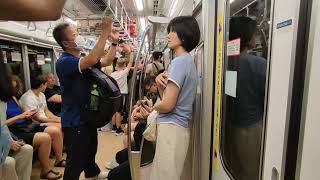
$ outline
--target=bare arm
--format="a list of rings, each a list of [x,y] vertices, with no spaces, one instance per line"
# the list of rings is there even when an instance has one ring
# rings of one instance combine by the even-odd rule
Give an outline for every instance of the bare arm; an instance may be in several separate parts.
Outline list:
[[[131,52],[130,51],[129,58],[129,62],[126,68],[130,69],[133,65],[133,59],[134,55],[133,54],[135,53]]]
[[[55,20],[59,19],[61,16],[62,10],[66,1],[67,0],[1,0],[0,3],[0,19],[3,20],[7,20],[30,21],[36,21]]]
[[[116,47],[118,46],[115,46],[111,45],[110,49],[109,49],[107,54],[105,56],[100,59],[101,65],[103,67],[111,65],[115,57],[116,53]]]
[[[29,116],[29,112],[25,112],[21,114],[8,119],[4,122],[5,124],[5,125],[9,126],[15,123],[16,121],[30,117]]]
[[[42,117],[38,114],[34,115],[33,118],[35,120],[39,122],[40,123],[48,123],[52,122],[55,123],[59,123],[61,122],[60,118],[56,116],[46,107],[45,109],[45,113],[47,117]]]
[[[152,69],[152,64],[148,64],[146,67],[145,73],[148,74],[150,74]]]
[[[46,116],[50,119],[60,119],[60,118],[56,116],[46,107],[45,108],[45,112]]]
[[[61,103],[62,103],[62,100],[61,95],[56,94],[54,95],[48,99],[48,102]]]
[[[163,99],[163,94],[164,90],[167,85],[168,76],[167,76],[166,72],[159,74],[156,78],[157,90],[158,88],[160,99]]]
[[[107,40],[110,34],[112,26],[112,19],[109,17],[103,17],[101,25],[102,27],[102,31],[95,46],[90,52],[87,56],[83,57],[80,61],[80,69],[83,70],[87,69],[90,67],[91,67],[96,64],[98,59],[104,54],[104,48]]]
[[[154,109],[160,113],[167,113],[171,112],[174,108],[176,104],[178,95],[179,95],[180,90],[178,86],[172,82],[170,80],[167,85],[165,93],[163,94],[163,98],[155,104]]]

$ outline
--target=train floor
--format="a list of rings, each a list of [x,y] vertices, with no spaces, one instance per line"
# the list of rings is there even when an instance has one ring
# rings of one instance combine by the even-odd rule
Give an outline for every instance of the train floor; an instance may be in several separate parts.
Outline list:
[[[123,145],[122,140],[124,135],[120,136],[116,136],[115,134],[110,132],[98,132],[98,142],[99,142],[97,155],[96,156],[96,161],[102,171],[108,171],[105,167],[106,161],[110,161],[114,159],[115,157],[116,152],[117,152],[123,148]],[[31,180],[39,180],[40,178],[40,166],[39,161],[35,161],[33,165]],[[54,165],[54,159],[51,159],[51,168],[52,166],[55,171],[58,171],[63,174],[64,168],[59,168],[53,167]],[[84,173],[82,173],[80,177],[80,180],[84,180]]]

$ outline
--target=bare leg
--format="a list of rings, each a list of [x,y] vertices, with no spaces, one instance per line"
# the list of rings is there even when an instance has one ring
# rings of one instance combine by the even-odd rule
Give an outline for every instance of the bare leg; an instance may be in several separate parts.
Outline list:
[[[52,146],[55,153],[56,158],[56,162],[61,162],[59,161],[63,160],[63,138],[62,133],[60,128],[53,126],[47,126],[49,127],[45,128],[44,132],[49,134],[51,138],[52,142]]]
[[[117,112],[116,112],[115,116],[116,114],[116,116],[115,120],[116,118],[115,122],[116,120],[116,125],[118,129],[121,125],[121,113]]]
[[[116,113],[115,113],[112,118],[112,125],[116,125]]]
[[[46,133],[36,133],[33,140],[33,145],[37,150],[38,148],[38,155],[41,167],[41,174],[47,173],[50,170],[49,165],[49,158],[51,147],[51,137]]]
[[[49,127],[50,126],[52,126],[57,127],[61,129],[61,123],[44,123],[45,125]]]
[[[127,136],[123,136],[123,148],[128,148],[128,136],[126,135]],[[131,132],[131,143],[134,143],[134,139],[133,136],[134,132]]]

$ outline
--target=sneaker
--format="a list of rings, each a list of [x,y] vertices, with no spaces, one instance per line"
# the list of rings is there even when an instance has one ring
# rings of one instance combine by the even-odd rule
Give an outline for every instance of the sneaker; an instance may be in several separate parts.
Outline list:
[[[104,132],[107,132],[112,130],[112,122],[110,121],[109,123],[102,127],[97,130]]]
[[[119,164],[114,160],[111,161],[106,163],[106,167],[107,169],[111,170],[119,166]]]
[[[116,131],[116,136],[119,136],[123,134],[124,132],[121,128],[120,126]]]
[[[84,178],[87,180],[93,180],[106,179],[108,177],[108,173],[110,172],[100,172],[99,175],[95,176],[96,177]]]
[[[112,129],[112,133],[114,133],[118,130],[117,129],[116,125],[113,125]]]

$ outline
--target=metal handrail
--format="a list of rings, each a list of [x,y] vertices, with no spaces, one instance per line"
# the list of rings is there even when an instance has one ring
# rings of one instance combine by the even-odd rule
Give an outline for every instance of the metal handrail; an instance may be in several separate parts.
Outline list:
[[[136,81],[138,66],[139,61],[143,47],[145,42],[144,41],[149,31],[152,26],[150,23],[146,28],[143,34],[137,54],[135,61],[134,69],[131,81],[130,98],[130,108],[129,113],[131,114],[133,109],[133,105],[135,94],[136,85]],[[138,171],[134,168],[132,154],[138,152],[132,152],[131,145],[131,117],[129,114],[128,119],[128,153],[130,168],[131,176],[133,180],[138,180],[140,179],[139,175],[139,171],[137,172]],[[139,167],[140,169],[140,165],[139,163]]]

